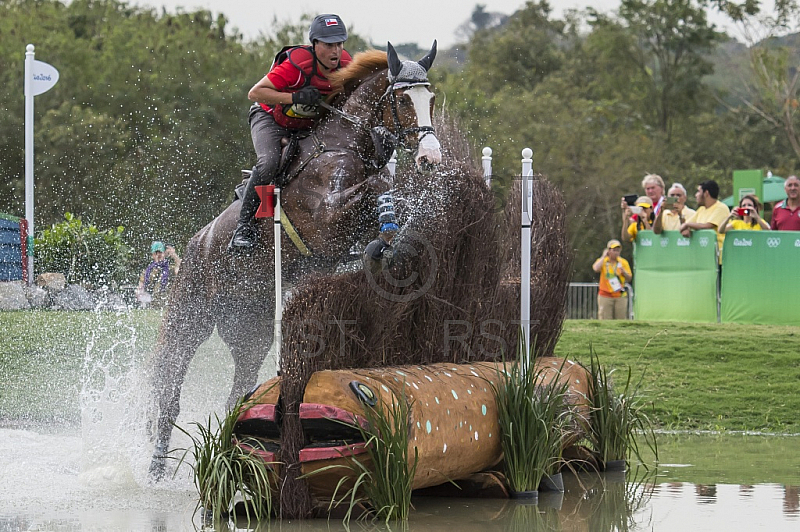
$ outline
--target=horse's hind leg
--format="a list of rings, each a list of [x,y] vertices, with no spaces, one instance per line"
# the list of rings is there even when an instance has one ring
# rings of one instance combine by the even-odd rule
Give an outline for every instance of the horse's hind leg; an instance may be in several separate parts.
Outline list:
[[[214,322],[210,312],[204,308],[208,305],[183,305],[169,310],[162,328],[155,356],[154,365],[153,385],[158,411],[156,426],[156,444],[149,472],[152,478],[158,480],[164,475],[165,461],[174,423],[179,415],[181,389],[190,363],[197,349],[213,332]]]
[[[241,397],[255,386],[261,366],[271,346],[273,339],[274,324],[273,320],[274,308],[271,300],[262,305],[254,305],[240,306],[235,311],[219,317],[217,325],[218,333],[229,347],[235,364],[235,370],[232,388],[227,403],[228,410],[232,408]]]

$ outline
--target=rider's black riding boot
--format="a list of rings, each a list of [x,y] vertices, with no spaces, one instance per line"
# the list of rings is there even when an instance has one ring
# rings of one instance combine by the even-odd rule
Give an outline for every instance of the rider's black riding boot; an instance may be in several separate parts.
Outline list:
[[[247,183],[242,199],[242,204],[237,226],[229,244],[229,249],[236,250],[242,250],[249,249],[255,246],[257,242],[257,236],[254,224],[254,217],[259,205],[260,200],[256,191],[255,187],[263,183],[258,183],[256,176],[254,166],[253,173]]]

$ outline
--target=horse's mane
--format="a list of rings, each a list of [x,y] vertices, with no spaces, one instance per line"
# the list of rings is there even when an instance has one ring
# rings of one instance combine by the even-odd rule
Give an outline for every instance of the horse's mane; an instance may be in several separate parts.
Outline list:
[[[373,49],[358,53],[354,56],[352,61],[345,67],[328,75],[328,78],[335,92],[340,92],[349,93],[359,84],[371,75],[381,70],[388,68],[387,52]]]

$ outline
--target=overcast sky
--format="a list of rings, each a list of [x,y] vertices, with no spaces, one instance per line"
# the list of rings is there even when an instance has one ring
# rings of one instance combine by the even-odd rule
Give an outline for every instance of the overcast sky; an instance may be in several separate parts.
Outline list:
[[[468,20],[477,3],[485,4],[487,11],[511,14],[525,4],[524,0],[370,0],[334,0],[325,2],[299,0],[130,0],[137,5],[159,8],[163,6],[172,13],[180,6],[186,11],[202,8],[217,13],[222,12],[248,39],[257,36],[261,31],[268,32],[275,15],[281,21],[297,22],[306,13],[314,14],[332,12],[337,14],[360,35],[377,43],[382,43],[388,40],[397,43],[415,42],[426,48],[436,39],[441,47],[449,47],[456,42],[455,31],[458,26]],[[566,9],[591,5],[601,11],[609,11],[617,8],[618,0],[553,0],[551,4],[557,17]]]
[[[129,0],[132,4],[160,9],[163,5],[170,13],[181,7],[185,11],[207,9],[216,14],[220,12],[225,14],[232,26],[238,27],[247,39],[251,39],[263,32],[269,33],[274,16],[284,22],[297,22],[303,14],[317,14],[329,11],[340,15],[347,25],[360,35],[376,43],[383,43],[388,40],[397,43],[415,42],[422,47],[429,47],[434,38],[438,40],[440,47],[447,48],[456,43],[456,29],[469,19],[476,4],[486,4],[486,11],[511,14],[526,4],[524,0],[337,0],[324,2],[305,0]],[[584,9],[590,5],[599,11],[608,13],[616,9],[620,0],[551,0],[554,16],[559,17],[568,9]],[[736,37],[734,29],[723,16],[711,11],[708,19]]]

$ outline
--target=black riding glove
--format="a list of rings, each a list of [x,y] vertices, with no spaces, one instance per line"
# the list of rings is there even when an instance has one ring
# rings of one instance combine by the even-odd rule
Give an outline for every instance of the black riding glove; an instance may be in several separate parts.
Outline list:
[[[318,88],[311,86],[306,86],[292,94],[292,103],[301,105],[312,106],[318,104],[322,98]]]

